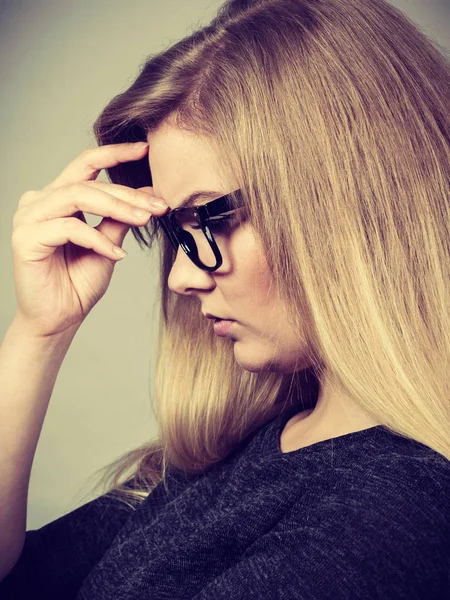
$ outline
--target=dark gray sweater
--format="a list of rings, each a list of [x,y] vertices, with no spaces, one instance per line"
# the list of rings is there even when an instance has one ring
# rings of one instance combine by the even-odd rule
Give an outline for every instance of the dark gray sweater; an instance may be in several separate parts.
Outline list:
[[[188,477],[172,470],[165,488],[162,484],[134,511],[119,503],[100,497],[37,530],[27,531],[25,547],[16,566],[0,584],[0,599],[117,600],[274,600],[355,600],[450,600],[450,461],[424,445],[395,434],[382,426],[348,434],[288,453],[280,452],[280,430],[296,410],[290,409],[246,438],[227,459],[204,474]]]

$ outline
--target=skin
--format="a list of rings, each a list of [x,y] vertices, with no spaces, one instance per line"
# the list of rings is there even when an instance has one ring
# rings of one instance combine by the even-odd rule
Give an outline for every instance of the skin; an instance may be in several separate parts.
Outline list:
[[[243,222],[220,240],[219,246],[223,252],[223,265],[213,273],[197,268],[180,247],[169,277],[168,286],[174,293],[198,297],[202,311],[235,321],[227,337],[231,339],[236,360],[246,370],[256,372],[267,370],[288,373],[311,366],[305,331],[294,331],[287,319],[287,309],[271,283],[271,275],[267,266],[262,245],[249,222]],[[173,210],[178,207],[182,199],[196,190],[216,190],[220,192],[213,199],[237,189],[238,183],[224,181],[215,163],[214,157],[205,139],[179,130],[165,122],[155,131],[148,133],[149,161],[153,179],[153,193]],[[326,383],[321,388],[315,408],[297,414],[288,421],[281,436],[281,450],[285,453],[326,439],[378,425],[349,398]],[[195,204],[203,204],[209,200],[199,199]]]

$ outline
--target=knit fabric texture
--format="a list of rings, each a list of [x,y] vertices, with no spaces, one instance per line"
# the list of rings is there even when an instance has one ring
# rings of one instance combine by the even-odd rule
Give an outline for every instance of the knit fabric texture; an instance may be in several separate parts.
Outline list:
[[[450,461],[423,444],[399,435],[381,425],[344,435],[286,453],[280,450],[280,433],[296,410],[293,406],[246,437],[230,456],[207,471],[193,476],[173,470],[135,510],[103,495],[37,530],[27,531],[25,544],[17,564],[0,584],[1,600],[55,599],[62,600],[328,600],[450,600]]]

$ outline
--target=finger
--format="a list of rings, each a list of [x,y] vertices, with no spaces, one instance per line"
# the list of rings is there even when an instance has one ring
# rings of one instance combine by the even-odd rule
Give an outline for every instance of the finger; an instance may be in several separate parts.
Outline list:
[[[120,222],[110,218],[104,218],[96,228],[103,233],[106,237],[119,247],[122,247],[124,239],[128,233],[130,227]],[[152,198],[152,202],[156,200],[159,203],[151,207],[155,217],[160,216],[170,207],[162,199],[158,198],[153,195],[153,186],[145,186],[137,189],[138,190],[147,192]],[[89,182],[89,186],[100,184],[100,188],[104,185],[118,185],[116,184],[104,184],[101,182]],[[161,207],[161,202],[164,207],[161,212],[159,212]],[[118,186],[122,188],[126,186]]]
[[[85,182],[78,182],[68,186],[54,189],[45,197],[17,211],[14,217],[14,226],[16,227],[22,224],[34,222],[39,222],[71,216],[80,211],[103,217],[109,217],[122,222],[134,225],[142,225],[147,224],[154,211],[159,216],[166,210],[153,208],[148,200],[149,195],[127,187],[118,192],[130,201],[127,201],[110,194],[111,188],[107,183],[105,190],[86,185]],[[134,204],[130,202],[137,197]]]
[[[125,224],[116,220],[107,217],[102,219],[102,220],[95,228],[100,232],[115,245],[119,247],[122,247],[124,240],[130,229],[130,225]]]
[[[83,185],[107,192],[129,203],[145,209],[149,207],[157,209],[164,208],[164,210],[171,208],[161,198],[157,198],[152,192],[153,188],[149,186],[135,189],[124,185],[94,181],[89,181],[87,182],[83,182]]]
[[[114,245],[111,241],[99,231],[72,217],[67,218],[25,225],[17,229],[12,236],[12,246],[16,255],[20,256],[20,260],[26,262],[33,262],[43,260],[53,253],[55,249],[70,242],[78,246],[93,250],[97,253],[115,261],[121,258],[115,254]]]
[[[23,193],[19,199],[18,204],[18,208],[22,208],[28,206],[46,195],[46,192],[42,190],[28,190]]]
[[[117,245],[121,246],[130,228],[130,223],[136,226],[147,224],[152,214],[159,217],[169,208],[154,207],[148,202],[151,197],[148,193],[121,185],[98,182],[78,182],[74,184],[46,192],[46,196],[37,200],[17,211],[14,217],[14,229],[26,224],[42,222],[73,216],[86,223],[84,212],[104,217],[96,229]],[[142,209],[144,206],[144,216],[137,216],[133,213],[133,209]],[[109,194],[113,190],[126,200],[118,198]]]
[[[163,205],[168,208],[170,209],[170,208],[166,201],[163,199],[159,197],[154,194],[154,188],[151,186],[143,186],[145,187],[136,188],[139,190],[147,193],[151,195],[152,199],[152,202],[154,202],[156,206]]]
[[[79,181],[87,181],[95,179],[101,170],[118,165],[118,164],[142,159],[148,151],[148,144],[140,142],[138,143],[130,143],[112,144],[86,149],[68,165],[64,169],[58,177],[43,189],[52,189],[56,188]]]
[[[125,238],[129,231],[130,227],[116,220],[105,217],[96,228],[100,231],[117,246],[122,247]],[[163,200],[154,196],[153,195],[153,187],[149,186],[144,186],[146,187],[137,188],[137,190],[145,192],[151,196],[151,203],[155,201],[159,204],[150,204],[155,217],[160,216],[169,208]],[[93,185],[99,189],[107,189],[102,186],[118,185],[92,181],[88,182],[90,187]],[[118,188],[125,188],[125,190],[123,191],[131,189],[119,185]],[[163,207],[160,213],[161,203]]]

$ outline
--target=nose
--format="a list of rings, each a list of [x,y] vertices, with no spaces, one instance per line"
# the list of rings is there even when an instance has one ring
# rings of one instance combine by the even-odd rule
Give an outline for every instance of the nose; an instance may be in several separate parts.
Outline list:
[[[215,285],[215,280],[211,273],[196,266],[188,257],[180,245],[177,251],[176,259],[172,266],[168,279],[168,286],[171,291],[178,294],[193,295],[199,291],[206,291],[214,289]]]

